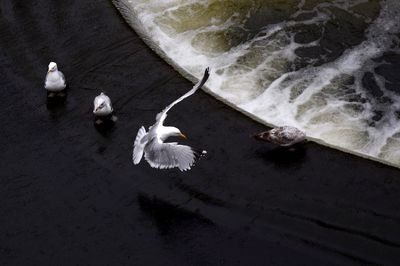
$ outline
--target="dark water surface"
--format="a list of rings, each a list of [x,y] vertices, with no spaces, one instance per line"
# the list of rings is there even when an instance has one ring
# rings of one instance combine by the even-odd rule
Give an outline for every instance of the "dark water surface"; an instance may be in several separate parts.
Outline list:
[[[310,143],[293,152],[277,149],[270,145],[255,142],[247,136],[265,128],[201,92],[182,103],[170,113],[168,122],[181,128],[189,137],[189,144],[208,150],[208,157],[200,161],[192,171],[184,173],[175,170],[159,171],[152,169],[145,163],[135,166],[131,163],[132,142],[140,125],[151,125],[157,112],[192,86],[152,52],[125,23],[109,1],[43,1],[2,0],[0,4],[0,87],[2,92],[0,140],[0,265],[293,265],[349,265],[358,264],[399,265],[400,237],[399,170]],[[68,79],[69,89],[66,103],[47,105],[43,82],[48,62],[55,60]],[[91,111],[93,98],[102,90],[112,98],[119,120],[112,130],[101,132],[94,128]]]

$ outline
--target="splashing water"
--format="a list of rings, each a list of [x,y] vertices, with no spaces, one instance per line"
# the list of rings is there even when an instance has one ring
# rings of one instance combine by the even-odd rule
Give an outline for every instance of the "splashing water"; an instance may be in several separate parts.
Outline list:
[[[268,125],[280,126],[287,125],[298,127],[306,132],[308,137],[320,143],[396,166],[400,166],[400,0],[333,0],[329,1],[307,0],[210,0],[206,1],[180,0],[159,1],[155,0],[119,0],[114,2],[124,16],[151,47],[187,77],[201,77],[204,67],[209,66],[214,70],[207,85],[210,93],[253,118]]]

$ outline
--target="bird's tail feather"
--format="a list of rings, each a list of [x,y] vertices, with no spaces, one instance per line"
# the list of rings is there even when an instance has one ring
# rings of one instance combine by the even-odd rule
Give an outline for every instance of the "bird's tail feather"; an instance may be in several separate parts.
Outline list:
[[[134,147],[132,157],[133,162],[135,165],[138,164],[143,156],[144,147],[146,143],[142,143],[142,140],[143,138],[147,133],[144,127],[142,126],[138,131],[137,135],[134,142]]]

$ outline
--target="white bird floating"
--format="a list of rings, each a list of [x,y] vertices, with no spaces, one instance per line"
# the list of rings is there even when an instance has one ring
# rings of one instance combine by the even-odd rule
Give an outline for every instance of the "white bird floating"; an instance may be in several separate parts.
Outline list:
[[[143,126],[140,128],[135,139],[132,160],[135,165],[139,163],[143,155],[152,168],[166,169],[178,167],[182,171],[190,170],[196,159],[202,156],[206,151],[199,152],[188,146],[175,143],[163,143],[168,137],[175,136],[186,138],[177,127],[164,126],[163,124],[167,116],[167,112],[176,104],[195,93],[198,89],[202,87],[209,77],[209,68],[207,68],[202,79],[188,92],[173,102],[157,115],[155,124],[150,127],[148,133]]]
[[[63,92],[66,87],[66,82],[64,74],[60,71],[58,70],[57,65],[56,63],[52,62],[51,61],[48,67],[48,71],[45,80],[45,88],[48,92],[48,97],[61,96],[66,96]]]
[[[100,95],[96,96],[93,103],[94,105],[93,113],[96,117],[96,119],[95,123],[99,125],[103,123],[104,122],[110,121],[114,122],[118,119],[113,115],[113,109],[112,104],[110,99],[107,95],[102,92],[101,91]]]
[[[96,96],[94,100],[94,105],[93,114],[95,114],[97,116],[107,116],[113,113],[113,109],[110,98],[105,94],[102,92],[101,91],[100,95]]]
[[[305,133],[298,129],[294,127],[288,126],[284,126],[282,127],[277,127],[267,131],[259,133],[254,136],[257,140],[261,140],[269,142],[276,144],[280,146],[287,147],[301,142],[305,140],[307,138],[306,137]]]

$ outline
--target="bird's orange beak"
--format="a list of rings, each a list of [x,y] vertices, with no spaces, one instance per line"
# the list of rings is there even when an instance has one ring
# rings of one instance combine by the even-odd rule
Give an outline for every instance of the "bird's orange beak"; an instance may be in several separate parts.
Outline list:
[[[187,139],[187,137],[183,134],[181,132],[180,136],[185,139]]]

